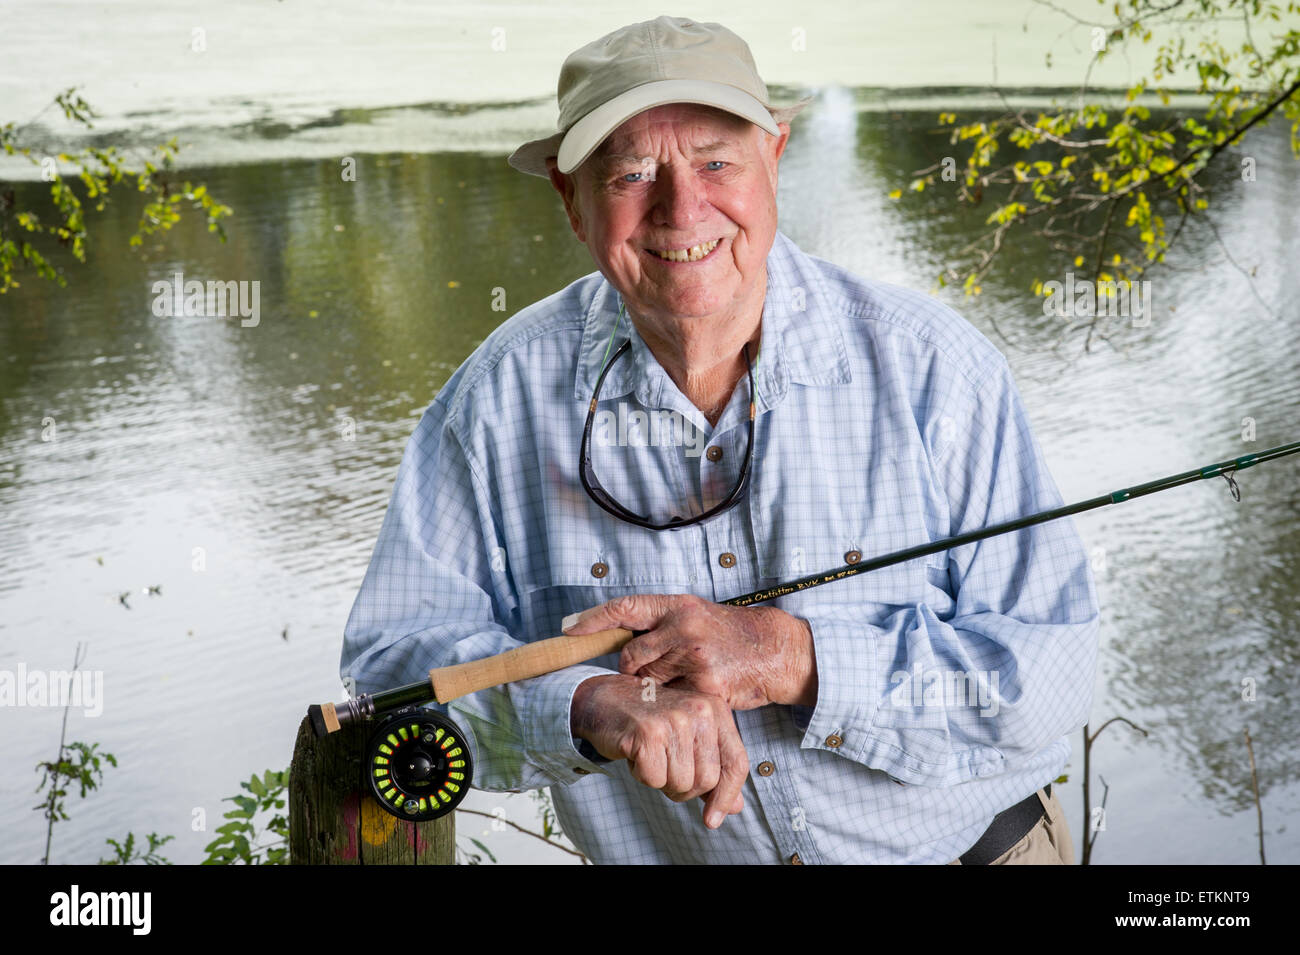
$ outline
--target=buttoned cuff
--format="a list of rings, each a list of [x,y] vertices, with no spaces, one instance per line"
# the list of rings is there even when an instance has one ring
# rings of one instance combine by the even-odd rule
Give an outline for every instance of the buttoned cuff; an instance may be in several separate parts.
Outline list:
[[[577,665],[516,684],[519,716],[529,760],[556,784],[568,785],[592,773],[603,773],[602,764],[610,762],[597,754],[595,759],[584,753],[580,744],[586,741],[573,738],[571,730],[571,704],[577,688],[585,680],[599,676],[616,675],[616,671],[588,665]]]
[[[875,662],[879,630],[865,623],[851,623],[813,613],[799,614],[811,625],[818,682],[816,705],[811,709],[800,745],[802,749],[819,749],[860,761],[869,738],[868,731],[876,708],[871,689],[879,683]],[[799,717],[808,714],[807,708],[800,707]]]

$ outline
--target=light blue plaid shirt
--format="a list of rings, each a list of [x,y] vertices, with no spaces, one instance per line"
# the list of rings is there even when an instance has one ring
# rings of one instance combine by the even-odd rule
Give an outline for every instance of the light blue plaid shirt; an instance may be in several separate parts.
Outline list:
[[[755,382],[758,425],[748,500],[703,525],[658,533],[617,520],[591,502],[577,476],[580,439],[597,376],[609,352],[621,298],[599,272],[588,275],[506,320],[458,369],[428,408],[407,445],[375,551],[346,627],[341,670],[364,693],[425,679],[429,668],[480,658],[560,633],[562,618],[622,594],[690,592],[718,601],[846,563],[1000,522],[1061,504],[1004,358],[973,326],[932,297],[859,277],[800,250],[779,231],[771,251]],[[815,708],[772,706],[734,714],[750,759],[744,811],[710,832],[701,821],[701,800],[679,804],[633,780],[624,761],[598,764],[583,757],[570,733],[569,702],[581,680],[618,670],[615,655],[452,702],[449,713],[468,733],[480,789],[502,791],[551,786],[558,818],[575,844],[598,863],[853,863],[949,863],[973,844],[997,814],[1057,777],[1070,754],[1067,736],[1089,715],[1096,660],[1099,613],[1089,564],[1072,522],[1064,519],[793,594],[774,603],[812,625],[819,687]],[[743,378],[715,427],[685,398],[624,318],[614,346],[630,334],[633,350],[612,367],[602,392],[593,450],[595,473],[619,501],[654,517],[697,512],[728,494],[744,457],[749,394]]]

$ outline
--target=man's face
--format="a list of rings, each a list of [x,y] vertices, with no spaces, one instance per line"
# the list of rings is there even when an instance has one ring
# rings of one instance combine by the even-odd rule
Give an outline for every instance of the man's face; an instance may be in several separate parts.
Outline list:
[[[711,107],[690,104],[667,104],[636,115],[616,129],[573,174],[564,175],[548,160],[552,183],[563,197],[573,231],[588,247],[599,268],[636,314],[655,323],[687,318],[722,319],[748,307],[763,291],[765,261],[777,229],[777,166],[790,132],[784,123],[777,138],[744,119]],[[663,254],[669,252],[695,261],[671,261]]]

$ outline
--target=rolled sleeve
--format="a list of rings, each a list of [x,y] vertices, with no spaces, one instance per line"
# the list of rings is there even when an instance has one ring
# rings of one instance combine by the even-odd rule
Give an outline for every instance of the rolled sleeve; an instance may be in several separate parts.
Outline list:
[[[998,774],[1042,750],[1085,722],[1090,710],[1096,663],[1099,614],[1089,562],[1072,523],[1067,517],[949,550],[949,572],[956,607],[942,618],[924,601],[901,607],[872,624],[843,607],[802,614],[812,626],[818,676],[818,696],[800,746],[821,749],[879,770],[904,783],[941,787]],[[954,536],[1060,505],[1061,500],[1032,434],[1008,369],[1001,363],[972,397],[967,412],[967,440],[932,449],[948,499]]]

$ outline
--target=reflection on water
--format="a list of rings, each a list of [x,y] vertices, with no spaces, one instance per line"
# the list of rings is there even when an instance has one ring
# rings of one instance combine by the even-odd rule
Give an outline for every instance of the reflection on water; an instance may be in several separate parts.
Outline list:
[[[70,738],[99,741],[122,762],[55,833],[55,860],[95,861],[102,838],[154,830],[178,835],[171,858],[194,862],[212,835],[190,828],[196,807],[216,821],[240,778],[287,764],[294,730],[307,702],[336,697],[340,632],[370,554],[405,441],[421,412],[457,365],[504,317],[593,269],[547,183],[513,172],[499,153],[359,156],[357,182],[342,181],[337,160],[265,163],[196,172],[236,213],[223,246],[191,222],[137,254],[123,252],[136,217],[122,198],[96,219],[88,264],[68,266],[65,291],[30,276],[0,306],[0,668],[67,668],[77,640],[90,642],[87,667],[104,671],[105,715],[70,720]],[[1134,742],[1112,727],[1093,757],[1113,789],[1096,861],[1253,861],[1256,846],[1243,727],[1254,737],[1271,859],[1300,862],[1300,844],[1286,831],[1297,809],[1300,586],[1300,472],[1289,458],[1242,473],[1239,505],[1219,482],[1194,485],[1076,519],[1094,558],[1105,622],[1094,724],[1121,713],[1154,731],[1150,741]],[[1007,352],[1064,499],[1073,500],[1300,438],[1300,348],[1295,261],[1300,177],[1280,128],[1251,137],[1259,181],[1234,182],[1230,162],[1212,187],[1217,225],[1235,264],[1251,271],[1266,310],[1211,234],[1193,229],[1177,266],[1152,276],[1154,320],[1108,347],[1080,357],[1077,338],[1053,353],[1060,327],[1028,292],[1032,277],[1053,277],[1060,266],[1026,243],[978,300],[948,299]],[[781,227],[808,251],[873,277],[926,289],[956,249],[976,235],[988,210],[958,209],[940,189],[899,204],[885,196],[943,153],[933,113],[861,111],[854,92],[832,90],[799,119],[781,171]],[[3,861],[37,860],[45,827],[33,805],[31,766],[51,756],[59,730],[56,711],[17,707],[2,714],[0,807],[9,823]],[[152,284],[180,272],[188,279],[260,282],[258,325],[214,317],[154,317]],[[1064,798],[1079,842],[1078,752]],[[526,848],[521,837],[514,858],[556,861],[555,854]],[[1255,419],[1256,441],[1242,442],[1242,419]],[[18,186],[20,204],[38,194],[36,185]],[[1243,701],[1242,680],[1254,681],[1256,700]]]

